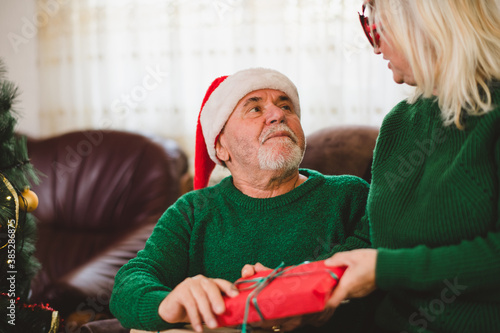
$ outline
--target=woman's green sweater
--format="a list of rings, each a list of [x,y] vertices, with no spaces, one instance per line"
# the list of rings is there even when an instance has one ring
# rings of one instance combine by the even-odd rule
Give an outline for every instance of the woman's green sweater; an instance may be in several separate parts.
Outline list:
[[[378,325],[388,330],[402,332],[500,332],[500,216],[499,212],[500,164],[500,89],[492,95],[497,108],[484,115],[465,118],[465,131],[452,126],[444,127],[437,102],[431,99],[422,99],[411,105],[402,101],[384,120],[375,149],[372,180],[367,210],[371,226],[371,239],[374,247],[379,249],[376,268],[376,285],[388,293],[377,312]]]

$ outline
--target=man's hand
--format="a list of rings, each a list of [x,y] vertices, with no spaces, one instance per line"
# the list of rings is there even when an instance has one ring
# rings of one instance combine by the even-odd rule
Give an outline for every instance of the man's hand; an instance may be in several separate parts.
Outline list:
[[[265,270],[269,270],[270,269],[266,267],[259,263],[254,264],[256,265],[246,264],[242,269],[241,274],[242,278],[247,278],[257,273]]]
[[[337,253],[330,258],[326,260],[325,264],[329,266],[348,266],[340,280],[331,297],[327,303],[327,307],[336,308],[344,300],[352,298],[357,298],[366,296],[376,289],[375,278],[375,271],[377,255],[377,250],[373,249],[359,249],[346,252],[341,252]]]
[[[169,323],[190,322],[195,331],[202,332],[202,322],[206,323],[209,328],[217,328],[217,322],[215,316],[225,312],[225,305],[221,294],[225,294],[231,297],[236,297],[239,293],[232,283],[228,281],[220,279],[211,279],[201,275],[190,278],[187,278],[173,289],[170,293],[162,302],[159,307],[159,314],[162,319]]]

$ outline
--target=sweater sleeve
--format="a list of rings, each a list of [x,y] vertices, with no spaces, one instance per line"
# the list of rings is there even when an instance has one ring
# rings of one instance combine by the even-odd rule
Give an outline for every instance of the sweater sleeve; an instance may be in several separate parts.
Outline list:
[[[189,244],[191,228],[187,211],[188,204],[181,198],[171,207],[167,210],[159,220],[152,234],[146,243],[145,248],[138,253],[137,257],[132,259],[120,269],[115,278],[115,282],[110,302],[110,310],[125,327],[151,331],[162,330],[182,326],[178,324],[169,324],[162,320],[158,313],[159,305],[174,287],[182,281],[187,275],[189,259]]]
[[[332,247],[331,251],[327,254],[323,255],[319,260],[326,259],[338,252],[347,251],[362,248],[367,248],[371,247],[370,236],[369,221],[366,212],[366,203],[368,194],[369,186],[365,181],[357,177],[349,177],[352,181],[342,189],[345,191],[345,202],[342,208],[345,212],[342,221],[346,237],[344,241]]]
[[[408,289],[418,291],[430,290],[439,291],[447,287],[461,294],[470,294],[475,300],[496,300],[500,287],[499,281],[500,271],[500,197],[496,205],[497,212],[496,221],[492,221],[490,231],[484,235],[478,236],[472,239],[463,241],[455,245],[432,248],[422,245],[406,249],[388,249],[380,248],[377,259],[376,272],[376,282],[378,287],[384,290]],[[500,186],[500,139],[495,144],[495,159],[497,174],[497,197]]]

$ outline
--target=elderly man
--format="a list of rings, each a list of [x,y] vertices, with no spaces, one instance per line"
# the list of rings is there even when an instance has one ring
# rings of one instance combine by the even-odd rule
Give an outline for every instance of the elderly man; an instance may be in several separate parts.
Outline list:
[[[217,326],[216,315],[225,311],[222,295],[234,296],[238,294],[231,282],[239,278],[243,265],[258,263],[274,268],[281,263],[292,265],[308,260],[326,259],[336,252],[369,246],[368,226],[364,216],[368,185],[361,179],[351,176],[325,176],[315,171],[298,168],[305,150],[305,138],[300,122],[300,109],[298,93],[293,83],[281,73],[270,69],[254,68],[216,79],[209,88],[202,104],[197,131],[194,181],[196,190],[184,195],[164,213],[143,250],[118,272],[111,302],[111,310],[124,326],[152,331],[171,328],[190,321],[196,331],[202,331],[202,322],[212,328]],[[206,187],[215,163],[229,168],[231,175],[213,187]]]

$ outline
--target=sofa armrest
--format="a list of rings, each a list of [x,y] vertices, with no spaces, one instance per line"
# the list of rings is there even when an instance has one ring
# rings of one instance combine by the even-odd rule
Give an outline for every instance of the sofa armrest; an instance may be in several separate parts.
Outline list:
[[[50,295],[49,303],[55,308],[64,309],[64,315],[67,319],[66,325],[73,326],[100,319],[112,317],[109,310],[109,303],[114,283],[114,278],[119,269],[132,258],[136,256],[138,251],[142,250],[147,240],[151,234],[155,224],[150,223],[134,230],[122,240],[113,245],[107,250],[76,271],[60,279],[57,284],[49,285],[44,293],[46,295]]]

